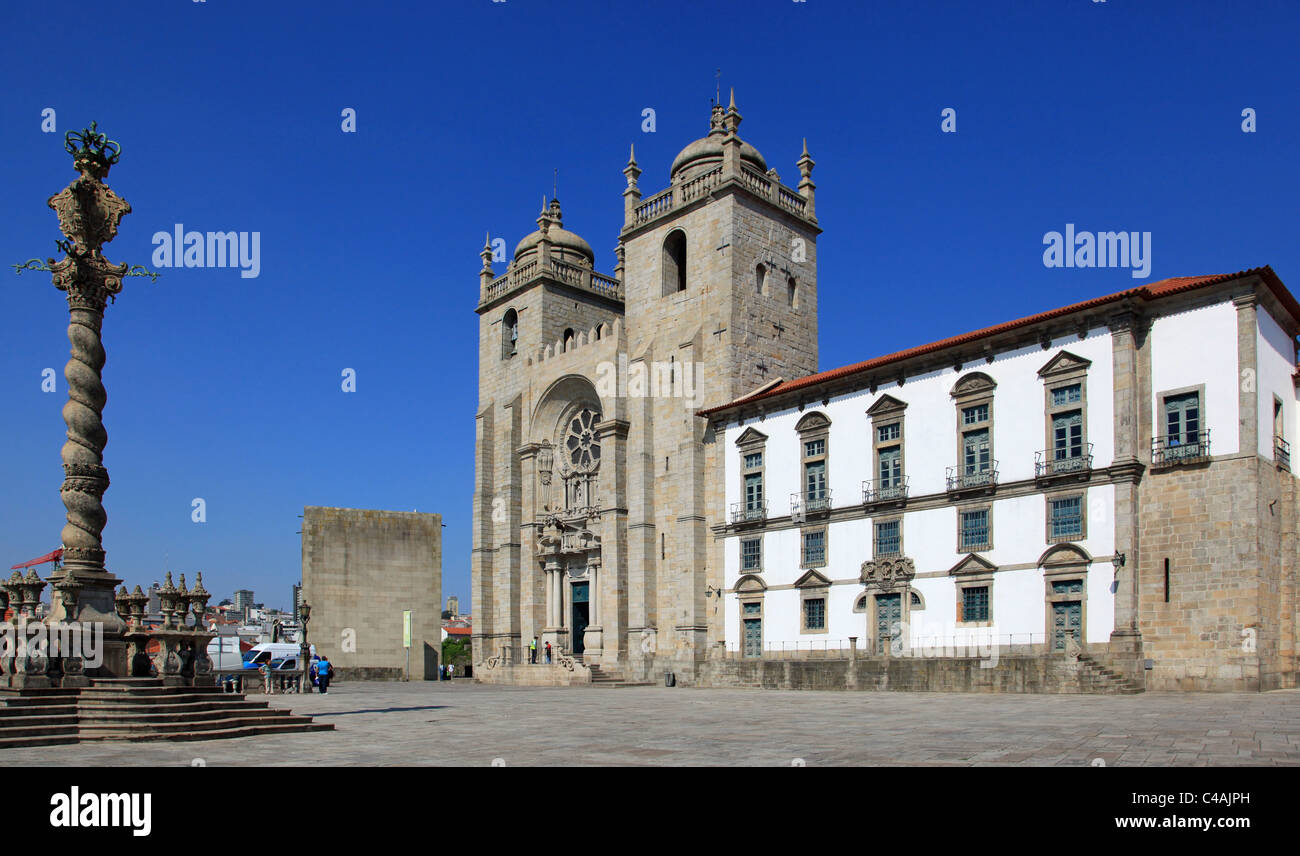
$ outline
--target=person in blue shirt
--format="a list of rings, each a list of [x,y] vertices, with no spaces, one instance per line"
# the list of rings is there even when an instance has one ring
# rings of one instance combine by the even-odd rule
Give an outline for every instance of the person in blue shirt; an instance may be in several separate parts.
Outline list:
[[[325,655],[321,655],[316,665],[317,683],[321,694],[327,694],[328,690],[328,685],[333,673],[333,667]]]

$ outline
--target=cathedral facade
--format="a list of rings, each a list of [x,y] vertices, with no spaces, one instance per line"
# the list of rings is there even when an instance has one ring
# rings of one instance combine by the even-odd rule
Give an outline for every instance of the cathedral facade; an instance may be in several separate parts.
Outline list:
[[[643,199],[634,152],[625,169],[624,216],[613,275],[596,272],[591,245],[564,226],[560,203],[553,199],[537,219],[537,229],[519,242],[504,274],[493,271],[491,249],[484,247],[478,308],[480,334],[472,566],[475,675],[504,676],[531,657],[530,645],[577,670],[643,679],[670,670],[688,682],[723,640],[723,543],[715,533],[726,498],[724,453],[709,421],[697,417],[699,409],[731,402],[783,380],[813,374],[818,368],[815,186],[807,146],[797,161],[798,187],[788,187],[755,147],[738,137],[741,118],[733,96],[729,107],[713,106],[707,135],[685,147],[671,164],[668,187]]]

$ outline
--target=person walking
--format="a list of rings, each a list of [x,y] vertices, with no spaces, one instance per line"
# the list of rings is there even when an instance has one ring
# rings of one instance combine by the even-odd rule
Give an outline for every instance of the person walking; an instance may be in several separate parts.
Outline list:
[[[450,663],[447,665],[448,675],[448,679],[450,680],[454,679],[454,663]]]
[[[533,637],[529,647],[530,653],[530,658],[529,662],[532,664],[537,664],[537,645],[538,641],[537,637]]]
[[[322,653],[316,667],[319,690],[321,694],[327,694],[329,682],[333,676],[333,667],[326,657]]]
[[[545,642],[545,660],[546,664],[550,664],[552,661],[552,647],[550,641]]]

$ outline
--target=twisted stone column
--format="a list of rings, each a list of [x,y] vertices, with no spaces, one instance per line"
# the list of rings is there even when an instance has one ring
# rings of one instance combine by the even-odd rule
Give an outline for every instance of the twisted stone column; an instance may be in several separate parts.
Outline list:
[[[66,509],[66,523],[62,530],[63,568],[50,577],[56,583],[52,616],[63,621],[73,618],[63,600],[64,576],[71,574],[80,585],[76,620],[103,624],[105,633],[105,673],[124,677],[126,670],[125,646],[120,637],[126,626],[116,612],[114,589],[119,581],[105,569],[102,535],[107,519],[102,500],[110,482],[102,457],[108,439],[101,417],[107,399],[101,376],[106,358],[100,335],[105,307],[121,290],[128,266],[107,261],[101,248],[115,237],[120,220],[132,207],[103,183],[121,148],[92,126],[66,135],[65,149],[71,154],[79,177],[47,202],[57,215],[65,240],[58,243],[66,255],[60,260],[48,259],[54,286],[66,293],[70,314],[68,333],[72,353],[64,371],[70,394],[62,412],[68,430],[61,454],[65,476],[60,493]]]
[[[66,293],[70,312],[68,335],[72,353],[64,371],[70,397],[63,409],[68,438],[61,452],[65,478],[60,494],[67,510],[67,522],[62,531],[65,567],[102,576],[105,572],[101,535],[107,519],[101,500],[110,482],[102,457],[108,438],[101,419],[107,395],[101,380],[106,355],[100,338],[105,305],[121,291],[127,264],[114,265],[103,256],[101,247],[115,237],[120,220],[132,207],[102,182],[120,155],[120,147],[95,130],[94,123],[86,130],[68,133],[65,145],[79,174],[71,184],[48,201],[67,240],[58,245],[66,252],[62,261],[49,260],[54,286]]]
[[[110,483],[102,455],[108,439],[101,416],[106,400],[106,392],[101,380],[105,357],[100,335],[104,305],[88,292],[85,282],[60,285],[56,271],[55,284],[67,290],[71,318],[67,333],[71,344],[71,355],[64,372],[69,387],[69,399],[61,412],[67,427],[67,438],[61,453],[65,477],[60,494],[68,514],[62,532],[65,566],[79,570],[105,571],[101,535],[108,519],[101,500]]]

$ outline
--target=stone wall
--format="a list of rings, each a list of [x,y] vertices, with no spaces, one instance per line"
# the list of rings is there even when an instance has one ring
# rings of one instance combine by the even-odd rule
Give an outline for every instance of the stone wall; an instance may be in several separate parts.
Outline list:
[[[1149,688],[1174,690],[1253,691],[1295,686],[1295,536],[1296,504],[1293,479],[1288,472],[1275,472],[1272,463],[1251,454],[1220,459],[1204,464],[1149,471],[1141,484],[1141,535],[1143,558],[1140,573],[1139,616],[1146,656],[1155,662],[1147,677]]]
[[[1072,662],[1061,656],[1002,656],[991,668],[983,668],[984,662],[976,658],[900,658],[816,659],[710,660],[699,668],[696,687],[760,687],[765,689],[942,692],[1059,693],[1108,693],[1140,691],[1108,676],[1086,661]]]
[[[517,664],[485,665],[474,668],[474,678],[477,683],[527,686],[590,686],[592,677],[590,670],[577,663],[567,666],[556,663],[548,664]]]
[[[302,531],[302,564],[304,599],[311,605],[310,640],[344,678],[390,680],[403,675],[407,666],[407,651],[403,646],[403,611],[412,610],[412,646],[409,652],[410,677],[414,680],[436,680],[441,650],[441,516],[437,514],[315,507],[305,507]]]

